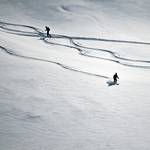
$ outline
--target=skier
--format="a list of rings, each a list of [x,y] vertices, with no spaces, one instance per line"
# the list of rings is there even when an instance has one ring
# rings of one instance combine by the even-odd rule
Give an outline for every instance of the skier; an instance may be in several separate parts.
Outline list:
[[[45,25],[46,30],[44,31],[47,31],[47,37],[51,37],[50,33],[49,35],[50,28],[46,26]]]
[[[117,74],[116,72],[113,76],[114,81],[115,85],[117,83],[117,79],[119,79],[118,75]]]

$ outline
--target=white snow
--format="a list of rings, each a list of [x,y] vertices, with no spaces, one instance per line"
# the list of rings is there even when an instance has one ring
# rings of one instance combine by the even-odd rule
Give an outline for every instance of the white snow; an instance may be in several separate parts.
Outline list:
[[[127,1],[111,0],[107,1],[101,0],[44,0],[10,0],[0,0],[0,150],[149,150],[150,146],[149,142],[150,136],[150,94],[149,90],[150,86],[150,34],[149,30],[150,22],[150,2],[147,0],[125,0]],[[120,76],[119,85],[108,86],[107,82],[111,81],[112,77],[115,72]],[[52,38],[46,38],[45,26],[50,26],[51,30]]]

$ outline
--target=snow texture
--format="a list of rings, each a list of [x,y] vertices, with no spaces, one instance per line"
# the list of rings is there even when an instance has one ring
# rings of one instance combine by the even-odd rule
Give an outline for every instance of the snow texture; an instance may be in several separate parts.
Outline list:
[[[150,21],[150,0],[108,0],[52,0],[0,0],[0,150],[149,150],[150,146],[149,142],[150,136],[150,94],[149,90],[150,86],[150,35],[149,31]],[[112,76],[116,71],[119,77],[118,86],[112,82]],[[45,26],[50,26],[50,30],[51,38],[46,37]]]

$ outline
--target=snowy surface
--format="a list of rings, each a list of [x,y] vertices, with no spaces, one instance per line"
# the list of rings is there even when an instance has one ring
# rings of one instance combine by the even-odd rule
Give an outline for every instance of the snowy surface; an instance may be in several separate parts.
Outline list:
[[[0,150],[150,150],[150,94],[149,90],[150,86],[150,34],[149,30],[150,22],[150,0],[144,0],[78,0],[0,0]],[[119,76],[119,85],[114,85],[108,86],[107,82],[111,82],[112,76],[116,71]],[[51,29],[52,38],[46,38],[45,25],[49,25]]]

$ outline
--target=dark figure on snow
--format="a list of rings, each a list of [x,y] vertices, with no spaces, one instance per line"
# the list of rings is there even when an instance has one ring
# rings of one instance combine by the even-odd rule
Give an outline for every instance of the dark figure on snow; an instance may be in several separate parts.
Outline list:
[[[50,29],[50,28],[46,26],[45,26],[47,33],[47,37],[51,37],[50,33],[49,35]]]
[[[116,72],[113,76],[114,82],[115,83],[117,83],[117,79],[119,79],[118,75],[117,74]]]

